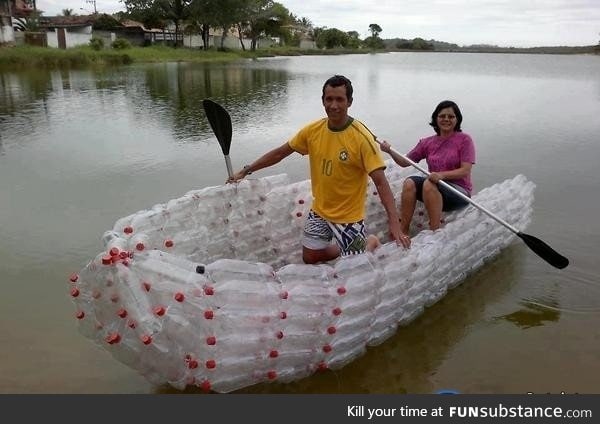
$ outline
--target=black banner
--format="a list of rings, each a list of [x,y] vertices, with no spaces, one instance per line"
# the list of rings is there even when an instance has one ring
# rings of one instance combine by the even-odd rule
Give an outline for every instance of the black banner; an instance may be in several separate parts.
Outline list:
[[[207,423],[222,424],[236,422],[268,424],[307,423],[349,423],[353,424],[430,423],[568,423],[579,424],[598,422],[600,415],[600,395],[459,395],[447,394],[425,395],[199,395],[177,394],[171,395],[0,395],[0,409],[5,422],[50,422],[87,424],[104,422],[157,423],[169,424],[182,423]]]

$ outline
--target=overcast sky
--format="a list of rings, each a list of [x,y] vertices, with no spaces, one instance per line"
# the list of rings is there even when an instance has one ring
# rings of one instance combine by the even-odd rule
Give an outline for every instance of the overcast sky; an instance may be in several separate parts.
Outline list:
[[[381,38],[402,38],[411,39],[417,37],[455,43],[460,45],[481,44],[521,47],[566,45],[571,46],[596,45],[600,38],[600,0],[380,0],[280,0],[282,4],[298,17],[306,17],[312,22],[313,26],[335,28],[345,31],[357,31],[363,38],[369,35],[368,28],[370,23],[377,23],[382,29]],[[79,15],[94,9],[93,0],[37,0],[37,6],[47,16],[60,14],[63,9],[70,8]],[[119,0],[95,0],[98,12],[111,13],[125,9]]]

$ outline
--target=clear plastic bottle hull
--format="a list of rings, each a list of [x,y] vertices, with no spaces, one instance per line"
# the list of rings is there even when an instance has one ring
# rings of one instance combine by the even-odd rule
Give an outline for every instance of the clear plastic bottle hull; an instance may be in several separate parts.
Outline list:
[[[324,368],[339,369],[364,353],[367,346],[380,344],[393,334],[399,325],[407,325],[475,270],[484,265],[516,237],[471,207],[445,215],[442,231],[413,228],[412,249],[404,249],[388,242],[374,252],[343,258],[327,264],[303,265],[300,246],[305,218],[312,201],[309,181],[289,184],[286,176],[244,180],[239,184],[205,188],[118,220],[112,230],[104,233],[102,251],[68,282],[79,330],[119,360],[138,371],[154,384],[169,384],[179,389],[192,385],[224,393],[261,382],[287,382],[302,378]],[[473,199],[522,230],[531,219],[533,184],[521,176],[479,192]],[[367,199],[369,233],[388,233],[384,210],[371,191]],[[392,166],[385,170],[392,187],[400,188],[407,173]],[[421,216],[417,209],[415,223],[427,222],[426,211]]]

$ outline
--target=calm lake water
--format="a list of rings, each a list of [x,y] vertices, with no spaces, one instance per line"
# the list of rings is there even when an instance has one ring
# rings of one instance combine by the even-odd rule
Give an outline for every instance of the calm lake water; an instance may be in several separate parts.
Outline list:
[[[121,217],[181,195],[190,190],[223,183],[227,175],[223,157],[201,109],[201,100],[210,96],[230,111],[235,131],[230,155],[236,169],[289,138],[301,125],[324,115],[320,100],[323,80],[336,73],[346,74],[355,84],[355,100],[350,112],[398,150],[407,152],[419,138],[432,133],[427,120],[438,101],[448,98],[458,102],[464,115],[463,129],[474,137],[478,158],[473,174],[476,190],[521,172],[537,184],[532,224],[525,232],[539,237],[572,261],[564,271],[554,269],[518,241],[427,311],[420,318],[340,371],[322,373],[291,384],[266,384],[243,389],[244,393],[431,393],[445,388],[467,393],[600,393],[600,264],[598,260],[600,124],[600,56],[560,56],[492,54],[398,53],[394,54],[280,58],[225,64],[153,64],[98,71],[73,71],[0,73],[0,393],[154,393],[177,392],[167,386],[155,387],[78,333],[68,289],[68,277],[103,249],[99,237]],[[294,181],[308,177],[308,162],[296,154],[279,165],[257,174],[266,175],[287,172]]]

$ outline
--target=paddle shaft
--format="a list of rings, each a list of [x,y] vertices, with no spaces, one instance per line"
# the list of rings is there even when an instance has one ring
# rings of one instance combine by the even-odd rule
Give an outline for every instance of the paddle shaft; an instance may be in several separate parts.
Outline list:
[[[229,178],[232,178],[234,174],[231,162],[229,155],[224,155],[227,169],[228,174]]]
[[[477,203],[460,191],[455,188],[451,185],[442,180],[437,183],[448,189],[490,217],[516,234],[519,235],[520,231],[516,228],[504,220],[482,206]],[[431,174],[422,167],[394,149],[390,147],[390,151],[399,156],[415,168],[428,176]],[[377,139],[376,141],[381,145],[381,144]]]

